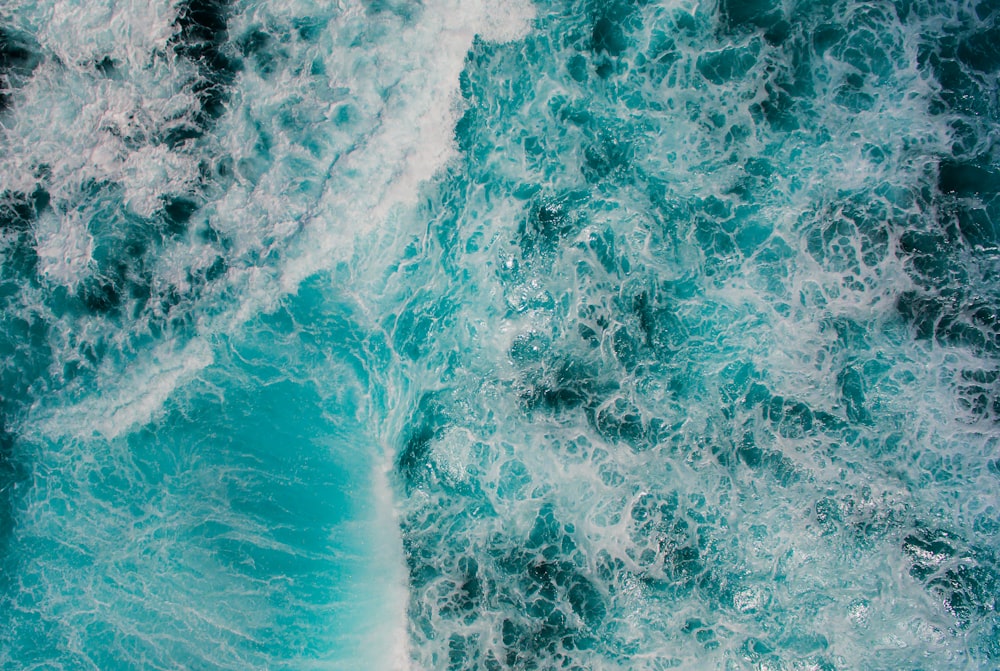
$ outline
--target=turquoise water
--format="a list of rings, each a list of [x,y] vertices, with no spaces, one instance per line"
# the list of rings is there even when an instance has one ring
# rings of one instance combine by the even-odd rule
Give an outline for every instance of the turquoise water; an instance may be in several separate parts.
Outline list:
[[[188,0],[145,3],[12,0],[0,8],[0,377],[0,667],[15,669],[593,669],[994,669],[1000,661],[1000,6],[990,2],[626,2],[377,1],[348,3]]]

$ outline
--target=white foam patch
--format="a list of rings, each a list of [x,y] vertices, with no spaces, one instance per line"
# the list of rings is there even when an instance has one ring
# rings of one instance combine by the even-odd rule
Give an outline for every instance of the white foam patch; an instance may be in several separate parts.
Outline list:
[[[342,49],[335,49],[327,62],[336,80],[355,95],[347,100],[377,105],[364,116],[377,121],[368,134],[342,155],[338,155],[323,186],[321,199],[307,216],[307,234],[298,259],[285,268],[281,286],[288,292],[311,273],[350,256],[355,240],[384,222],[394,207],[414,204],[421,185],[444,167],[455,155],[453,140],[454,126],[461,112],[457,97],[458,81],[468,51],[476,34],[488,40],[510,40],[524,35],[534,14],[529,3],[459,3],[443,1],[425,4],[415,24],[390,23],[394,38],[378,45],[365,45],[366,56],[351,48],[345,58]],[[373,82],[384,88],[375,99],[364,89]],[[349,64],[350,70],[345,72],[342,64]],[[371,16],[355,20],[372,21]],[[374,21],[391,20],[381,16]]]
[[[508,2],[501,0],[484,0],[480,5],[480,16],[476,24],[476,30],[480,37],[489,42],[511,42],[524,37],[529,31],[535,16],[534,6],[528,2]],[[464,22],[464,17],[454,14],[458,22]]]
[[[171,151],[163,145],[142,147],[127,154],[116,173],[125,190],[124,199],[129,208],[140,216],[151,217],[163,205],[162,196],[166,193],[185,194],[193,190],[198,180],[197,162],[188,156]]]
[[[393,491],[389,483],[391,462],[387,466],[376,467],[372,475],[375,520],[370,526],[373,548],[369,548],[371,557],[377,557],[378,561],[371,565],[372,573],[368,578],[368,583],[379,585],[381,601],[378,605],[378,614],[364,647],[365,651],[371,655],[371,667],[393,671],[416,671],[411,665],[410,639],[407,633],[407,609],[409,598],[402,541]]]
[[[102,389],[102,393],[88,395],[78,403],[61,407],[44,409],[41,416],[36,416],[24,429],[29,432],[37,431],[50,438],[64,438],[86,439],[98,437],[109,441],[153,420],[165,402],[179,385],[190,381],[213,361],[212,349],[208,342],[197,338],[179,349],[169,352],[167,343],[157,349],[154,356],[142,360],[123,374],[116,370],[117,383]]]
[[[39,259],[39,269],[41,274],[53,281],[73,289],[85,277],[92,258],[93,238],[88,229],[88,222],[83,212],[71,212],[61,216],[49,211],[40,216],[35,227],[36,249]]]
[[[2,134],[9,149],[0,158],[0,173],[22,183],[30,193],[28,182],[43,166],[54,209],[74,207],[80,196],[81,184],[106,181],[123,183],[128,193],[127,199],[140,215],[148,216],[153,208],[152,193],[167,194],[178,188],[190,187],[197,172],[197,158],[174,152],[170,157],[162,146],[152,146],[156,132],[162,132],[172,119],[187,114],[195,103],[194,97],[182,88],[187,74],[149,58],[145,72],[147,77],[125,81],[98,79],[92,73],[76,72],[49,58],[39,66],[33,78],[20,92],[25,99],[14,108]]]
[[[174,30],[173,23],[176,17],[176,0],[152,0],[148,2],[119,2],[115,0],[98,0],[83,2],[72,0],[51,0],[35,4],[30,13],[23,8],[13,10],[17,14],[37,17],[36,33],[42,46],[68,67],[88,69],[105,57],[124,64],[141,67],[154,49],[164,50]]]

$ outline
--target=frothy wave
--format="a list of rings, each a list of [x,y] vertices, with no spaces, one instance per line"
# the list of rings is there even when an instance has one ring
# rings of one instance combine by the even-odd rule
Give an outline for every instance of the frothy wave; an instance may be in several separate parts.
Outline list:
[[[1000,653],[1000,621],[996,618],[1000,416],[998,288],[997,13],[986,3],[543,3],[373,2],[332,7],[304,0],[281,6],[238,0],[187,0],[141,7],[30,2],[0,11],[2,284],[5,365],[0,434],[0,598],[10,618],[0,658],[10,664],[232,668],[623,669],[702,668],[991,668]],[[61,40],[72,15],[83,28]]]

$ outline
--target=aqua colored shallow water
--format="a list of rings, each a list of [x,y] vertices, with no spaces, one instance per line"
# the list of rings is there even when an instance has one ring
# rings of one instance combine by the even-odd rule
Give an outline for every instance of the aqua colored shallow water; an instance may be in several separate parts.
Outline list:
[[[426,0],[353,2],[193,0],[140,3],[11,0],[0,8],[0,667],[14,669],[590,669],[996,669],[1000,650],[1000,5],[988,2],[720,2]]]

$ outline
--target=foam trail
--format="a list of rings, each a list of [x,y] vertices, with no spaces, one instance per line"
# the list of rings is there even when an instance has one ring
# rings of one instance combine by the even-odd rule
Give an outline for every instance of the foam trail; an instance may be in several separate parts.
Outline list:
[[[197,131],[198,81],[207,75],[197,62],[173,57],[177,50],[177,7],[123,10],[97,4],[77,18],[103,29],[80,43],[56,40],[59,17],[72,11],[66,3],[52,6],[53,23],[33,26],[42,51],[50,55],[21,93],[23,99],[8,124],[11,143],[4,169],[12,191],[27,193],[44,187],[48,206],[39,216],[46,226],[73,231],[72,219],[110,218],[108,227],[58,240],[43,232],[36,242],[49,265],[42,275],[75,290],[89,276],[105,294],[111,290],[103,264],[124,264],[126,277],[109,277],[115,284],[140,283],[138,301],[117,294],[110,300],[139,315],[125,330],[93,324],[126,360],[147,331],[182,322],[203,336],[234,328],[318,271],[349,258],[354,238],[384,219],[394,204],[413,202],[420,181],[437,172],[453,154],[451,132],[458,109],[454,94],[466,52],[475,34],[505,39],[524,32],[532,13],[523,7],[499,9],[486,5],[433,3],[411,17],[349,5],[333,11],[302,2],[275,15],[264,5],[229,8],[227,29],[236,45],[226,58],[247,54],[229,96],[234,112],[216,120],[210,136]],[[150,220],[149,234],[131,242],[123,230],[135,217]],[[101,249],[125,237],[125,250],[141,256],[122,261],[112,249]],[[393,57],[400,45],[423,58],[412,62]],[[231,296],[242,295],[233,308],[205,307]],[[151,357],[168,359],[189,334],[177,333],[182,341]],[[118,362],[99,375],[113,388]],[[199,135],[170,151],[169,144],[190,133]],[[290,127],[288,119],[303,120],[302,127]],[[77,348],[85,344],[73,342],[55,346]],[[44,180],[33,177],[44,165]]]
[[[475,34],[511,38],[525,29],[531,11],[432,2],[418,12],[355,6],[190,1],[137,7],[110,4],[28,3],[6,9],[39,63],[20,80],[3,120],[3,200],[4,312],[11,336],[30,331],[5,369],[4,436],[17,436],[5,457],[17,468],[4,523],[4,602],[11,624],[4,635],[3,665],[282,668],[408,668],[404,587],[398,534],[379,448],[358,424],[369,360],[350,347],[358,328],[338,299],[346,290],[316,276],[350,258],[352,240],[416,197],[418,184],[455,156],[450,142],[458,75]],[[394,57],[400,46],[430,55],[432,44],[444,51],[412,63]]]

